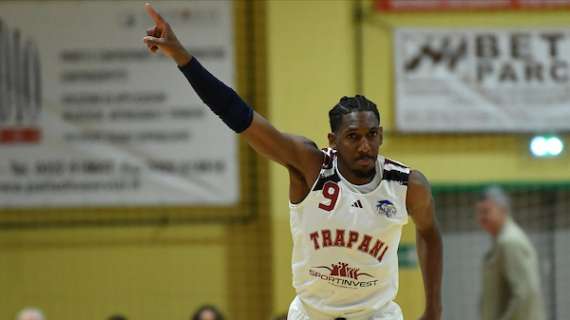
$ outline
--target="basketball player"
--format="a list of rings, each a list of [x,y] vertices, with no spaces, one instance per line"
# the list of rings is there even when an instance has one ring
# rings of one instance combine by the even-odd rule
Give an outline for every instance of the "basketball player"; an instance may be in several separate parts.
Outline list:
[[[383,139],[379,113],[375,104],[362,96],[343,97],[329,113],[331,132],[328,137],[330,147],[322,152],[312,141],[305,138],[280,132],[244,102],[233,90],[222,83],[201,66],[199,62],[183,48],[168,23],[147,3],[145,8],[156,25],[147,31],[144,41],[151,52],[161,51],[175,61],[198,95],[229,127],[244,138],[257,152],[282,165],[288,170],[290,178],[291,229],[294,242],[293,255],[293,282],[297,295],[290,307],[288,319],[299,320],[367,319],[382,320],[395,320],[404,319],[399,306],[393,302],[398,288],[398,266],[397,251],[403,225],[408,221],[408,216],[414,220],[417,231],[417,248],[424,281],[426,308],[421,319],[440,320],[442,312],[440,294],[442,267],[442,245],[434,214],[434,206],[428,181],[420,172],[378,155],[378,151]]]

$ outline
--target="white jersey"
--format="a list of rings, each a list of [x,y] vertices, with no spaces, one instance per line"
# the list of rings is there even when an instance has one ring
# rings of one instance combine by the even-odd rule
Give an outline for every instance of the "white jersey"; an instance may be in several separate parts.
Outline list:
[[[407,185],[410,169],[402,164],[379,156],[377,168],[381,168],[382,179],[377,187],[369,193],[358,193],[341,175],[337,168],[336,149],[326,149],[324,162],[319,176],[306,198],[300,204],[290,204],[291,215],[290,219],[293,242],[292,268],[293,274],[293,284],[298,296],[308,313],[314,312],[310,319],[326,318],[368,319],[384,308],[394,307],[393,301],[398,289],[398,266],[397,251],[401,235],[402,226],[407,223],[408,217],[406,206]]]

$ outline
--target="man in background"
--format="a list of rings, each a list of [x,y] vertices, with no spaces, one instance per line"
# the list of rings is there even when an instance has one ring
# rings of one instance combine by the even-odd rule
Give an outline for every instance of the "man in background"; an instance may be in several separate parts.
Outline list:
[[[40,310],[36,308],[25,308],[19,312],[16,318],[18,320],[45,320],[45,318],[41,310]]]
[[[484,191],[481,200],[476,204],[477,217],[479,224],[493,239],[493,245],[484,258],[482,276],[481,320],[544,320],[545,317],[540,289],[540,283],[537,254],[528,237],[511,216],[511,202],[509,197],[499,186],[491,186]]]
[[[194,314],[191,319],[192,320],[224,320],[224,318],[220,311],[214,306],[212,305],[205,305],[198,308],[198,309]]]

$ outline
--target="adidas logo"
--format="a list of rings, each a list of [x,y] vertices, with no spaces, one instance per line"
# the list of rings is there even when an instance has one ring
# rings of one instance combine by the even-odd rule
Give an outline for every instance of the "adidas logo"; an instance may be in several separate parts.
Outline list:
[[[353,202],[351,206],[351,207],[362,208],[363,208],[362,204],[360,200],[357,200]]]

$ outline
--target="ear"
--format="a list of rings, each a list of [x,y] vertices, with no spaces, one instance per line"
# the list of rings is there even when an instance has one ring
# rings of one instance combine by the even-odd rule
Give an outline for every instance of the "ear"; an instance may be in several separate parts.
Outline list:
[[[379,145],[380,147],[383,143],[383,127],[381,126],[380,125],[378,134],[379,138]]]
[[[336,148],[336,144],[335,139],[336,141],[336,137],[335,133],[328,133],[328,135],[329,147],[334,148]]]

